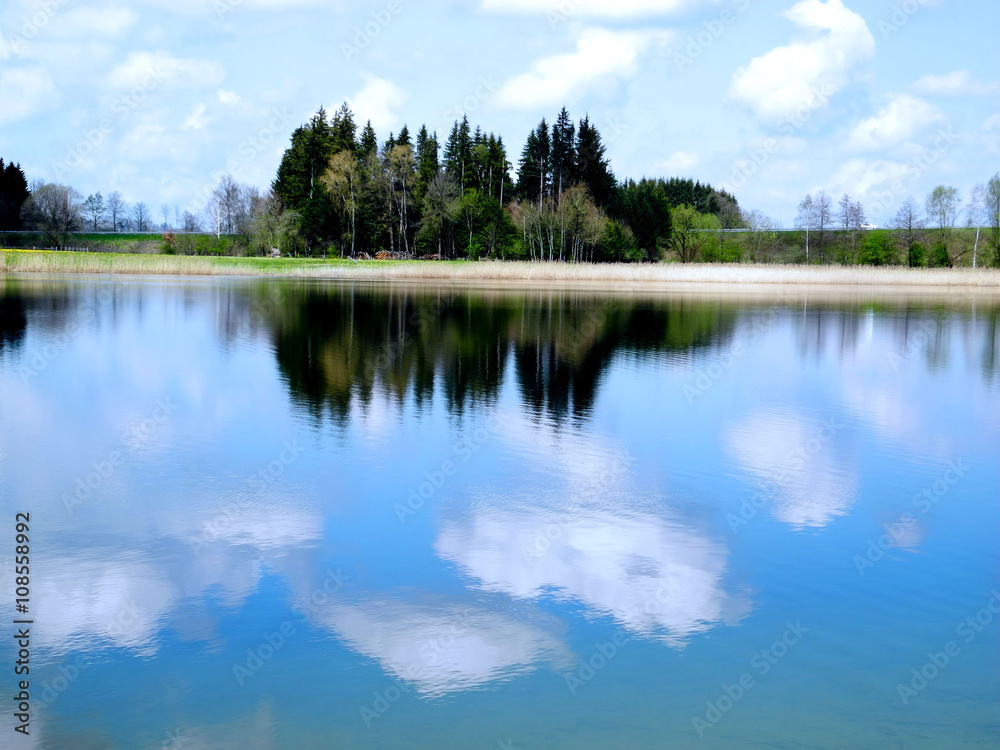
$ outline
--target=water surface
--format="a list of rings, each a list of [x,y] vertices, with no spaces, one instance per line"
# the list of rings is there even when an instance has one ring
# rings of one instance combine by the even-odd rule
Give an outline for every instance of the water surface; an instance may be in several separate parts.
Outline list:
[[[606,295],[577,291],[504,291],[226,279],[7,278],[0,280],[0,470],[2,617],[13,620],[13,514],[31,512],[32,719],[29,739],[15,734],[9,708],[0,720],[3,748],[995,748],[1000,733],[998,500],[1000,496],[1000,304],[993,298],[794,294],[772,303],[736,295]],[[12,639],[0,637],[0,662],[13,664]],[[7,666],[3,695],[16,687]]]

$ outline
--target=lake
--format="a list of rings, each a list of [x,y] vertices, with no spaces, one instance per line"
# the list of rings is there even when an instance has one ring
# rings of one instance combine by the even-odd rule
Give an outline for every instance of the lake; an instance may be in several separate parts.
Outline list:
[[[988,748],[1000,744],[1000,330],[1000,295],[919,297],[861,292],[603,294],[584,290],[465,289],[244,279],[7,277],[0,280],[0,527],[2,748],[546,748]],[[16,626],[30,617],[30,735],[16,733]],[[15,612],[17,513],[27,514],[30,555],[27,613]]]

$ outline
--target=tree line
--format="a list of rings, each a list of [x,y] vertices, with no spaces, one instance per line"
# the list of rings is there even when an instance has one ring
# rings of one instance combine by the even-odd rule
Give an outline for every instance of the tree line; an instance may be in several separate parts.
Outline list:
[[[912,195],[907,197],[885,228],[879,229],[868,223],[863,206],[846,192],[835,205],[832,197],[824,191],[807,195],[799,205],[796,226],[806,231],[806,262],[811,251],[820,262],[860,263],[867,265],[895,265],[953,267],[966,256],[971,256],[971,266],[989,265],[1000,266],[1000,171],[986,183],[974,186],[964,211],[967,228],[977,230],[972,244],[956,241],[956,230],[963,212],[958,188],[941,185],[934,188],[921,206]]]
[[[915,266],[1000,265],[1000,173],[974,188],[964,211],[957,188],[936,187],[922,205],[908,197],[885,231],[868,225],[864,206],[846,193],[837,202],[824,191],[804,197],[795,224],[803,236],[779,236],[780,223],[759,211],[740,208],[735,197],[706,183],[687,179],[618,179],[611,169],[602,135],[587,115],[575,122],[564,106],[551,124],[544,118],[528,133],[515,166],[502,136],[472,126],[467,116],[455,122],[444,140],[422,124],[414,136],[406,125],[381,142],[370,121],[359,128],[347,103],[330,115],[322,108],[293,132],[270,187],[264,191],[224,175],[199,214],[163,205],[156,217],[145,203],[126,204],[120,192],[82,196],[69,186],[27,183],[20,166],[0,162],[0,230],[33,229],[45,231],[52,245],[61,247],[70,231],[164,231],[163,251],[192,253],[331,255],[354,258],[405,257],[607,262],[654,262],[667,258],[681,261],[899,264]],[[976,232],[974,241],[953,231],[961,216]],[[214,240],[174,236],[174,232],[215,234]]]

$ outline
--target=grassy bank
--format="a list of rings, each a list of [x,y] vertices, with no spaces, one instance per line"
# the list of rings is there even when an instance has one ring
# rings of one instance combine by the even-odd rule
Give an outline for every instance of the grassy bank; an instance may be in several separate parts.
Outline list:
[[[0,270],[10,273],[46,274],[51,273],[262,276],[384,281],[432,281],[470,283],[559,283],[653,285],[668,283],[713,284],[805,284],[835,286],[892,286],[927,288],[973,288],[1000,291],[1000,269],[912,269],[896,267],[753,265],[749,264],[594,264],[580,264],[497,262],[353,261],[343,260],[204,257],[6,250],[0,252]]]

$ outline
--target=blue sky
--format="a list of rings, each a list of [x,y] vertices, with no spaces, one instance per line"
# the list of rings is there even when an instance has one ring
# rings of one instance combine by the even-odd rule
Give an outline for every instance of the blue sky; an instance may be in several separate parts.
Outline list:
[[[614,0],[380,0],[369,4],[328,0],[134,0],[115,4],[80,0],[8,0],[0,6],[0,157],[20,162],[30,177],[70,184],[84,194],[120,190],[129,202],[145,201],[158,217],[161,204],[195,210],[223,172],[265,188],[272,178],[291,132],[321,104],[331,110],[348,99],[360,124],[370,117],[382,140],[406,122],[413,131],[423,122],[443,136],[462,112],[486,130],[502,133],[515,163],[527,133],[544,115],[550,122],[564,103],[576,119],[588,112],[603,134],[617,176],[688,176],[729,188],[746,208],[758,208],[790,226],[803,195],[821,189],[862,199],[873,221],[884,222],[910,193],[921,201],[937,183],[959,187],[963,198],[1000,169],[1000,4],[989,0],[802,0]]]

